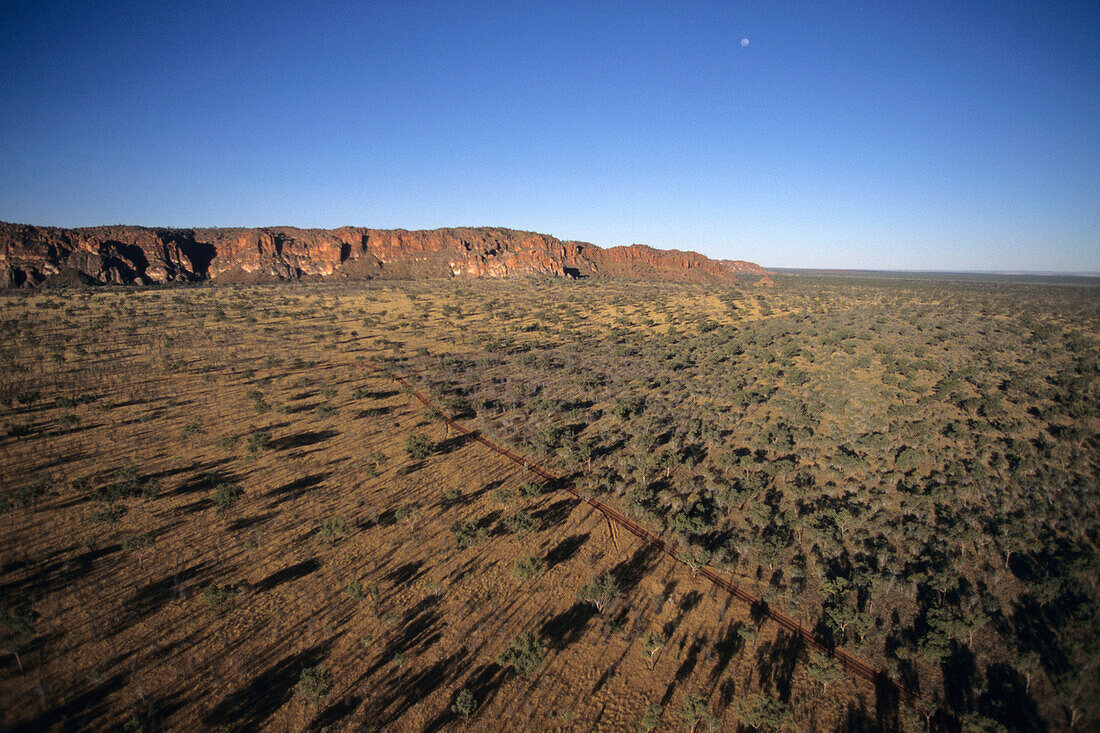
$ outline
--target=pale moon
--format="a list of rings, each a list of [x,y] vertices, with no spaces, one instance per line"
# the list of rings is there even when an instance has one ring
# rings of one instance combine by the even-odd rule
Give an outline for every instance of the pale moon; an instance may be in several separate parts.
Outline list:
[[[745,38],[741,39],[740,44],[743,47],[747,47],[749,44],[749,40],[748,38]]]

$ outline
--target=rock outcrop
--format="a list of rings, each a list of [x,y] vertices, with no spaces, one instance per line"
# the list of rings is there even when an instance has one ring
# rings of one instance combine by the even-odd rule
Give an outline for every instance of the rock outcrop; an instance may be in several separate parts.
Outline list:
[[[347,227],[331,230],[278,227],[250,229],[166,229],[125,226],[66,229],[0,223],[0,288],[48,284],[146,284],[176,282],[270,282],[282,280],[333,278],[360,279],[384,278],[531,277],[568,278],[593,276],[690,282],[732,282],[738,273],[767,274],[759,265],[740,261],[715,261],[697,253],[655,249],[644,245],[603,248],[587,243],[559,240],[548,235],[498,228],[454,228],[425,231],[379,230]]]

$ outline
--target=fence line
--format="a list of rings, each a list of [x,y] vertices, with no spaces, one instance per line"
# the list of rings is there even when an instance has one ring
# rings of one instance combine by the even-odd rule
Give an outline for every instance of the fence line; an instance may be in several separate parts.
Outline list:
[[[715,570],[705,566],[697,568],[681,558],[674,545],[595,498],[583,495],[571,483],[545,470],[537,463],[491,440],[478,431],[469,428],[448,416],[421,391],[414,387],[408,379],[372,361],[367,361],[370,368],[389,377],[403,386],[426,407],[456,431],[470,437],[519,464],[557,488],[564,490],[586,503],[648,544],[655,544],[662,553],[679,563],[687,565],[740,600],[763,610],[766,616],[788,631],[797,635],[810,647],[839,661],[844,668],[875,685],[886,684],[901,698],[919,708],[925,708],[926,704],[920,695],[889,676],[841,649],[827,645],[819,636],[788,616],[772,608],[758,597],[718,574]]]

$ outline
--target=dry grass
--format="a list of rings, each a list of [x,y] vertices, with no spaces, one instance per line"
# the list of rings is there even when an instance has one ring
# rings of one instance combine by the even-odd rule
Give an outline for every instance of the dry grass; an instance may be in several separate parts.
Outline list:
[[[480,730],[633,730],[651,703],[664,707],[659,730],[683,729],[678,709],[690,695],[703,696],[726,730],[737,727],[737,702],[758,693],[784,704],[788,723],[803,729],[875,724],[875,690],[846,679],[822,691],[807,675],[799,647],[771,624],[756,625],[749,611],[621,531],[612,537],[604,520],[563,492],[526,497],[519,490],[532,476],[476,442],[458,439],[366,363],[397,360],[407,370],[443,360],[528,350],[534,355],[590,338],[673,336],[710,321],[725,324],[844,311],[842,297],[787,299],[747,291],[732,311],[720,292],[692,286],[537,283],[367,283],[355,285],[72,292],[5,297],[1,424],[2,492],[14,504],[0,520],[4,608],[35,614],[32,633],[8,640],[0,671],[5,726],[17,730],[107,729],[133,722],[154,727],[431,730],[463,727],[450,708],[461,689],[472,690],[477,706],[469,725]],[[497,657],[520,633],[531,632],[549,649],[546,665],[529,680],[499,665]],[[626,593],[602,614],[576,598],[577,590],[603,571],[612,573]],[[424,433],[441,448],[422,461],[408,458],[406,440]],[[459,549],[451,529],[462,521],[484,529],[483,542]],[[535,518],[534,532],[512,535],[504,522],[519,511]],[[545,571],[525,581],[516,576],[515,561],[541,557]],[[221,513],[215,501],[223,486],[240,487],[242,496]],[[139,494],[107,501],[96,490],[126,484]],[[324,683],[301,695],[298,681],[320,667]],[[507,412],[478,424],[508,437]],[[519,443],[532,423],[519,420],[510,435]],[[646,639],[667,639],[659,653],[646,654]],[[854,402],[878,400],[875,382]]]

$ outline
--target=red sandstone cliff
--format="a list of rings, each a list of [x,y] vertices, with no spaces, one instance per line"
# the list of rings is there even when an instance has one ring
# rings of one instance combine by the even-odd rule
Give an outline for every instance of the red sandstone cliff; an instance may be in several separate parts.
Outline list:
[[[553,277],[557,278],[594,276],[691,282],[731,282],[738,272],[766,274],[761,266],[741,261],[715,261],[693,252],[655,249],[641,245],[603,249],[591,244],[558,240],[546,235],[499,228],[457,228],[426,231],[378,230],[347,227],[333,230],[304,230],[287,227],[248,229],[156,229],[126,226],[65,229],[0,223],[0,288],[47,283],[150,283],[206,281],[223,282],[264,282],[310,278],[346,278]]]

